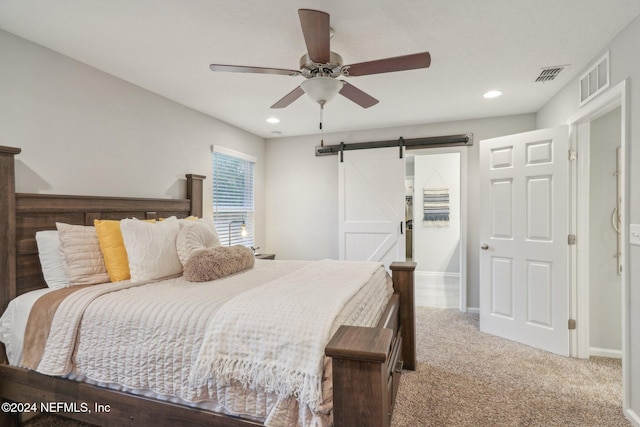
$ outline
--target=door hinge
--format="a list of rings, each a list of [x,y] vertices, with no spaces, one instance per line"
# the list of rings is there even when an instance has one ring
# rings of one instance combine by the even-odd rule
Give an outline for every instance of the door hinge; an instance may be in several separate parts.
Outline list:
[[[574,319],[569,319],[568,322],[568,329],[571,330],[575,330],[576,328],[576,320]]]
[[[576,243],[576,236],[575,234],[571,234],[569,235],[568,236],[568,245],[575,245]]]
[[[574,150],[569,150],[568,154],[568,158],[571,162],[572,161],[576,160],[577,156],[577,152]]]

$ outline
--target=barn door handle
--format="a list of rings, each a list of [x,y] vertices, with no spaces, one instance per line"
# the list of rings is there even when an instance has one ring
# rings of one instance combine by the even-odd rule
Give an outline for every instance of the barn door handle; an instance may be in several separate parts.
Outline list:
[[[404,234],[403,229],[403,221],[401,221],[400,224],[400,231],[401,235]]]

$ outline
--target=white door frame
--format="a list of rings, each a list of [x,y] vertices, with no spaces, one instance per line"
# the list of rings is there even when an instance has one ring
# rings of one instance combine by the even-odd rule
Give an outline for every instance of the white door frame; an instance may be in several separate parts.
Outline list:
[[[461,146],[450,147],[430,148],[405,150],[405,155],[410,152],[410,155],[425,155],[440,154],[459,153],[460,169],[460,258],[459,262],[460,268],[459,310],[462,312],[467,312],[467,221],[468,223],[467,212],[467,147]]]
[[[589,132],[590,122],[619,107],[621,108],[621,139],[620,162],[621,186],[620,191],[622,195],[620,235],[622,239],[621,252],[622,271],[621,280],[623,288],[622,297],[622,362],[623,408],[626,412],[630,406],[630,383],[628,375],[629,350],[628,346],[630,329],[629,318],[629,279],[626,273],[629,263],[627,248],[629,244],[627,232],[629,214],[627,200],[629,200],[628,154],[629,146],[627,95],[628,86],[625,80],[593,100],[566,121],[570,128],[570,142],[572,149],[577,150],[577,163],[572,169],[572,182],[571,187],[572,199],[571,232],[577,235],[577,245],[572,251],[571,269],[572,268],[571,298],[570,315],[576,320],[577,328],[571,335],[571,357],[589,358],[589,192],[582,187],[588,187],[589,179],[589,150],[590,136]],[[582,191],[577,191],[580,184]]]

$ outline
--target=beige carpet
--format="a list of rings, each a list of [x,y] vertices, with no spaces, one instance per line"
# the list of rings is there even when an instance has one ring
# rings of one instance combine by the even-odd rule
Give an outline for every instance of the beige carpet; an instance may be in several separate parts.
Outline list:
[[[623,416],[621,406],[621,364],[619,360],[602,358],[580,360],[562,357],[496,337],[481,333],[478,328],[478,316],[447,309],[430,309],[418,307],[417,314],[418,367],[416,371],[403,374],[392,427],[409,426],[604,426],[609,427],[630,425]]]
[[[486,427],[557,426],[603,427],[630,426],[621,411],[621,365],[619,360],[596,358],[589,360],[579,360],[561,357],[479,332],[477,315],[463,314],[451,309],[432,309],[417,307],[418,367],[414,372],[404,371],[393,419],[392,427],[463,426]],[[32,427],[76,427],[84,424],[61,420],[51,416],[39,416],[23,424]]]

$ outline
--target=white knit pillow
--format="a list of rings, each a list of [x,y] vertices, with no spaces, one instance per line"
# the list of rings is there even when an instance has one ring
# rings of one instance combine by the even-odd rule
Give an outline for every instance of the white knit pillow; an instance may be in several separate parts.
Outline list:
[[[129,265],[132,282],[138,282],[159,279],[182,273],[182,265],[178,257],[176,247],[176,240],[179,229],[179,223],[176,217],[171,217],[155,223],[151,223],[134,219],[124,219],[120,222],[120,226],[129,261]]]
[[[180,221],[180,230],[177,237],[176,245],[178,256],[183,266],[185,265],[189,258],[193,253],[202,249],[212,248],[220,245],[219,238],[212,220],[208,218],[203,218],[198,220],[188,220]]]
[[[104,262],[97,235],[94,226],[89,226],[73,225],[62,223],[56,223],[60,244],[60,248],[63,260],[64,267],[71,286],[77,285],[105,283],[110,281]]]

